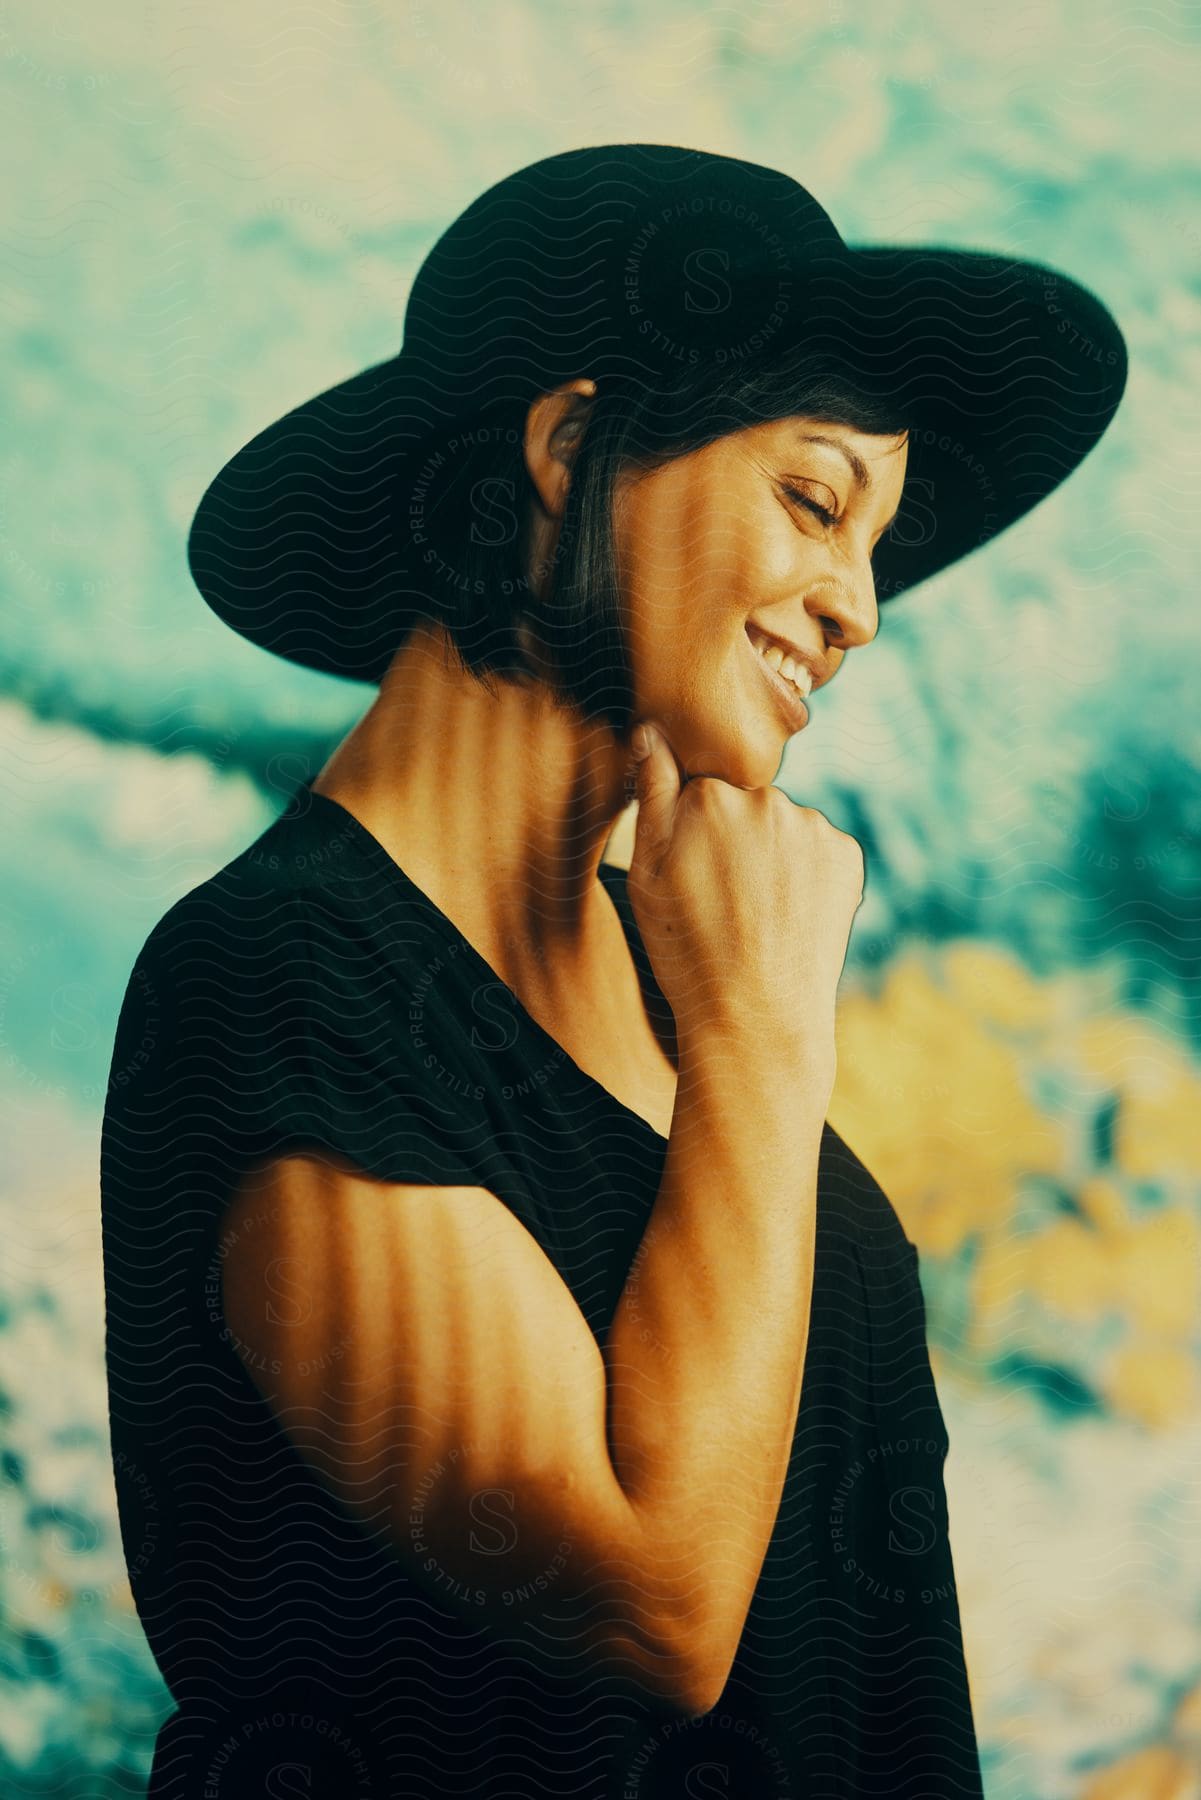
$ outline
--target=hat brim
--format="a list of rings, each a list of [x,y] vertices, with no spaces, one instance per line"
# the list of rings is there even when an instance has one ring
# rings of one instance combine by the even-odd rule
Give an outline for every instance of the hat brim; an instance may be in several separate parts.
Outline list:
[[[1116,321],[1094,294],[1058,270],[993,253],[936,247],[848,246],[818,308],[791,322],[775,342],[781,351],[798,341],[834,351],[897,399],[913,420],[902,511],[873,557],[878,603],[883,605],[999,536],[1065,481],[1100,439],[1119,406],[1127,378],[1126,344]],[[431,438],[471,415],[462,401],[451,401],[419,360],[404,351],[309,399],[261,431],[226,463],[204,494],[192,522],[186,551],[192,577],[206,602],[229,626],[264,649],[314,670],[378,684],[399,645],[398,602],[412,606],[422,591],[420,573],[402,557],[396,529],[398,498],[415,483]]]

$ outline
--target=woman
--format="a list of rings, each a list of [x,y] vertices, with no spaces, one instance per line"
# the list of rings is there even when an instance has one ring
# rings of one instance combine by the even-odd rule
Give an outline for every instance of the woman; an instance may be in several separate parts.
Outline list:
[[[315,667],[379,683],[370,710],[258,841],[169,910],[144,945],[119,1024],[101,1158],[114,1461],[141,1474],[118,1495],[136,1602],[177,1709],[160,1731],[149,1792],[166,1795],[980,1795],[942,1476],[948,1441],[930,1371],[916,1255],[885,1195],[824,1119],[835,1077],[835,995],[864,873],[857,843],[771,786],[785,743],[807,720],[806,698],[876,636],[881,604],[1007,527],[1063,479],[1105,430],[1125,382],[1123,340],[1103,307],[1062,275],[960,251],[849,251],[811,195],[775,171],[666,146],[570,151],[500,182],[451,226],[416,278],[402,355],[292,412],[234,457],[201,503],[189,549],[207,602],[254,641]],[[604,853],[630,795],[639,805],[628,874]],[[1078,359],[1055,322],[1066,313],[1115,359]]]

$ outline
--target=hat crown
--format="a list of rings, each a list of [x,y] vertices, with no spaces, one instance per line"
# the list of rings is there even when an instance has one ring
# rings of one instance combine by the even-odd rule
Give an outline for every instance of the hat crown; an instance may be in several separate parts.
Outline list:
[[[483,404],[502,398],[530,397],[551,383],[585,375],[656,376],[666,367],[747,354],[763,345],[805,306],[807,277],[815,282],[845,254],[844,242],[823,208],[799,182],[779,171],[733,157],[657,144],[612,144],[572,150],[533,163],[497,183],[475,199],[433,245],[414,282],[405,316],[404,350],[418,354],[452,391],[469,391]]]

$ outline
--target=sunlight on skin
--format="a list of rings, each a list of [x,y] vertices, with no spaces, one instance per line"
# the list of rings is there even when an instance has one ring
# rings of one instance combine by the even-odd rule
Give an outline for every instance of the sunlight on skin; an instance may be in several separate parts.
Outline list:
[[[742,787],[766,786],[775,778],[789,734],[765,690],[745,629],[748,620],[794,643],[818,659],[821,687],[833,678],[851,648],[869,645],[878,630],[878,613],[870,557],[899,505],[909,451],[905,436],[877,437],[814,421],[787,418],[734,433],[626,485],[616,497],[615,536],[639,715],[662,719],[676,756],[688,774],[710,773]],[[872,486],[861,493],[845,455],[832,444],[806,443],[808,433],[839,441],[865,464]],[[814,506],[835,515],[834,525],[816,515]]]

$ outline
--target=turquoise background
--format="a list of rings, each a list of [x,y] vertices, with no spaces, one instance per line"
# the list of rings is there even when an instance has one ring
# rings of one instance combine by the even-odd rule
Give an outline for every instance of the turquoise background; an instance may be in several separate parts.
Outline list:
[[[1111,431],[1077,474],[1013,533],[884,611],[879,638],[788,751],[781,782],[862,841],[870,874],[840,994],[840,1065],[832,1119],[881,1180],[922,1252],[932,1355],[953,1446],[946,1470],[961,1601],[989,1800],[1201,1793],[1201,1391],[1197,1378],[1201,1260],[1201,760],[1197,400],[1201,360],[1200,13],[1182,4],[1027,7],[955,0],[654,5],[208,3],[33,6],[0,7],[0,148],[8,175],[0,248],[0,325],[6,392],[0,454],[0,1157],[4,1169],[0,1290],[0,1789],[33,1796],[141,1794],[166,1696],[129,1603],[108,1460],[97,1168],[100,1115],[117,1009],[138,947],[165,909],[254,838],[366,706],[370,690],[298,671],[244,644],[207,612],[188,579],[183,544],[195,502],[226,455],[290,405],[395,350],[412,273],[442,228],[486,185],[534,158],[583,143],[645,139],[723,150],[787,169],[815,191],[847,239],[984,246],[1050,263],[1098,290],[1127,334],[1130,386]]]

